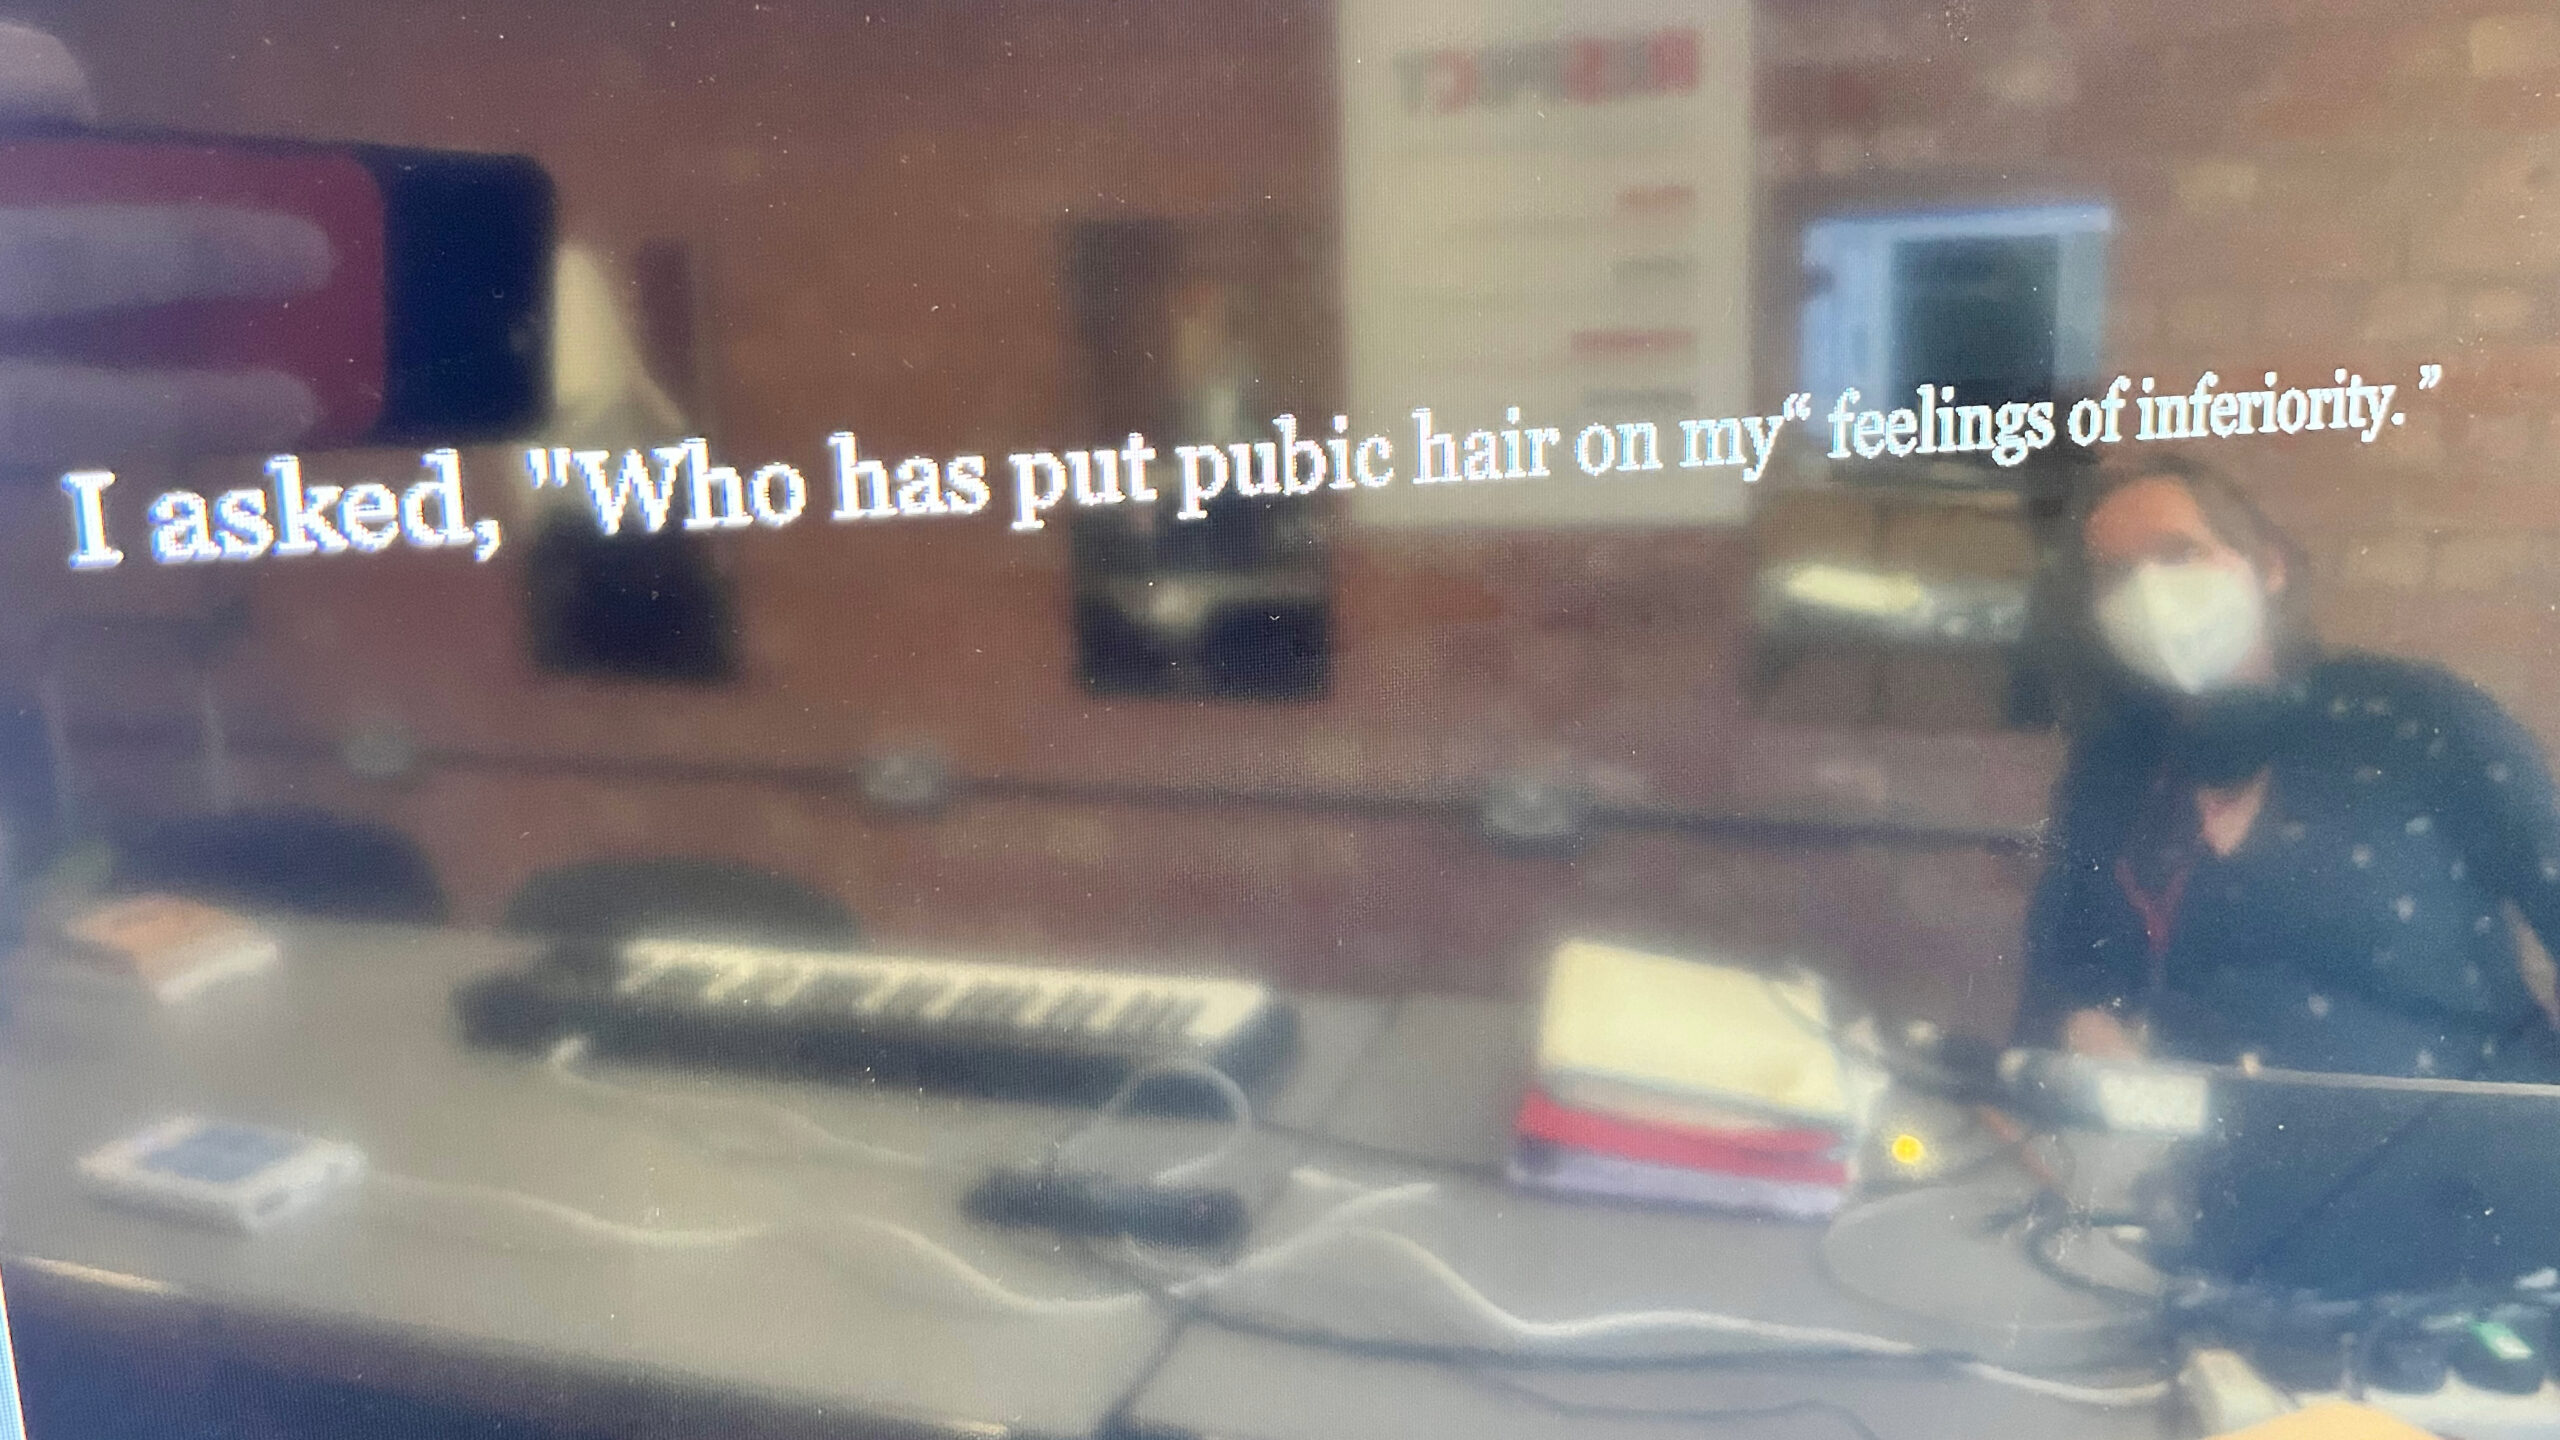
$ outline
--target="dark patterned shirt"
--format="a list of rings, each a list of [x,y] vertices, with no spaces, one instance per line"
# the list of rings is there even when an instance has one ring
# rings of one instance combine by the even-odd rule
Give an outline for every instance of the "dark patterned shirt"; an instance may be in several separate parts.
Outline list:
[[[2018,1041],[2052,1045],[2071,1011],[2098,1006],[2148,1020],[2157,1053],[2224,1064],[2252,1054],[2271,1067],[2395,1075],[2560,1080],[2560,1041],[2523,979],[2508,901],[2551,949],[2560,932],[2560,808],[2535,741],[2484,693],[2436,666],[2358,655],[2333,655],[2310,664],[2293,683],[2301,717],[2274,750],[2263,808],[2229,857],[2201,843],[2193,782],[2171,773],[2163,711],[2131,705],[2077,744],[2057,792],[2053,859],[2032,903]]]

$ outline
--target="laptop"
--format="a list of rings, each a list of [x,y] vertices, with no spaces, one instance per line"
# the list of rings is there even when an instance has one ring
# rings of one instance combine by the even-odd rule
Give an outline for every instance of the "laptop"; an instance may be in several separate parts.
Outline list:
[[[2264,1071],[2219,1071],[2214,1081],[2215,1134],[2188,1155],[2179,1214],[2158,1257],[2176,1268],[2237,1281],[2280,1285],[2345,1297],[2481,1286],[2502,1289],[2560,1260],[2560,1086]]]

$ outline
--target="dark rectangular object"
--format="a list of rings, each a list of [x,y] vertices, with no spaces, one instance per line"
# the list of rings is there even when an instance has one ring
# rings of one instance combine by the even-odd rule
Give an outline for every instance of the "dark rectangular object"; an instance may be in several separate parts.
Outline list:
[[[199,298],[0,325],[8,353],[114,366],[278,370],[304,381],[320,407],[306,445],[395,442],[452,443],[517,433],[541,420],[550,404],[550,313],[555,200],[548,175],[528,157],[181,133],[38,130],[0,136],[0,205],[36,207],[135,206],[248,211],[303,220],[328,239],[331,267],[318,288],[275,298]]]
[[[1906,240],[1895,249],[1895,288],[1900,298],[1894,371],[1902,382],[1894,388],[1906,404],[1913,387],[1923,382],[1952,386],[1964,404],[1989,404],[2050,398],[2056,379],[2056,296],[2060,271],[2060,242],[2051,235]]]
[[[1090,1172],[1000,1169],[987,1176],[963,1200],[964,1212],[985,1223],[1009,1227],[1036,1228],[1089,1238],[1129,1237],[1150,1243],[1195,1248],[1228,1246],[1242,1234],[1247,1220],[1243,1198],[1231,1188],[1118,1182]]]
[[[2161,1258],[2225,1278],[2303,1288],[2343,1297],[2478,1286],[2503,1289],[2520,1277],[2560,1264],[2560,1086],[2269,1072],[2248,1076],[2225,1071],[2212,1084],[2216,1134],[2196,1154],[2185,1215],[2191,1234]]]

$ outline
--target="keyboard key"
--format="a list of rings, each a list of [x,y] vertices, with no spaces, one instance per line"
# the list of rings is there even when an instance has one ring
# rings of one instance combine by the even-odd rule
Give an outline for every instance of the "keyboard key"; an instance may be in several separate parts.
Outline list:
[[[988,982],[978,982],[961,991],[942,1012],[942,1020],[952,1023],[974,1023],[980,1020],[1000,995],[1000,987]]]
[[[1068,989],[1043,1015],[1039,1022],[1041,1028],[1076,1031],[1087,1029],[1096,1013],[1107,1002],[1108,994],[1097,986],[1075,986]]]
[[[876,976],[836,969],[816,977],[801,989],[796,1001],[801,1007],[822,1012],[850,1014],[858,1010],[864,997],[877,988]]]
[[[952,988],[950,981],[927,976],[914,976],[899,983],[878,1005],[881,1016],[905,1019],[919,1018]]]
[[[669,966],[644,979],[629,992],[629,999],[649,1006],[698,1004],[721,972],[708,967],[688,966]]]
[[[787,996],[800,988],[803,979],[797,967],[770,966],[755,968],[732,984],[718,998],[729,1005],[751,1007],[770,1007],[780,1004]]]
[[[992,1026],[1011,1026],[1037,996],[1038,988],[1029,984],[985,982],[971,989],[952,1005],[945,1019]]]
[[[1171,1004],[1158,1024],[1157,1029],[1169,1038],[1179,1039],[1187,1037],[1194,1022],[1204,1010],[1207,1002],[1200,996],[1178,998]]]
[[[1160,1013],[1165,1003],[1163,997],[1154,992],[1140,992],[1131,996],[1106,1027],[1106,1032],[1116,1037],[1134,1038],[1145,1033],[1154,1016]]]

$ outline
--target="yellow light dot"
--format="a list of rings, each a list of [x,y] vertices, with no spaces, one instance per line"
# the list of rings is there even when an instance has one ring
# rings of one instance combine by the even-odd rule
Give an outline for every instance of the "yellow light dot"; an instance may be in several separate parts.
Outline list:
[[[1924,1161],[1927,1155],[1927,1144],[1918,1136],[1904,1131],[1894,1136],[1889,1145],[1889,1156],[1897,1163],[1906,1167],[1916,1167]]]

